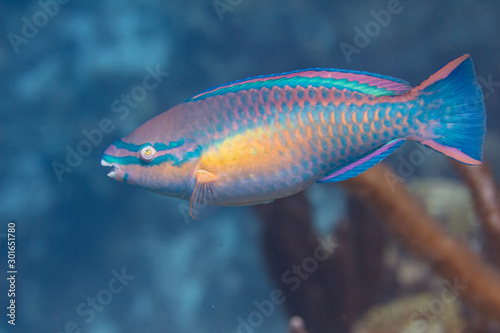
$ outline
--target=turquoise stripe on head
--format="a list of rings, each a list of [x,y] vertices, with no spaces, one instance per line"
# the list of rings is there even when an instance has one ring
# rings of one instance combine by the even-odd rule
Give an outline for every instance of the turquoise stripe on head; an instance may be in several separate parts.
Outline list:
[[[184,144],[184,140],[182,140],[171,142],[168,145],[163,143],[157,143],[153,144],[149,143],[146,143],[139,145],[132,143],[127,143],[120,139],[120,140],[115,141],[112,145],[119,149],[124,149],[133,152],[138,152],[143,148],[148,145],[149,145],[153,146],[156,150],[157,151],[162,151],[171,149],[179,147],[183,145]]]
[[[128,135],[116,141],[107,148],[103,155],[101,164],[112,169],[108,174],[113,179],[166,195],[182,198],[186,194],[190,184],[192,173],[196,166],[202,153],[202,147],[190,136],[186,136],[185,131],[189,128],[193,128],[193,122],[186,119],[185,114],[185,105],[179,105],[145,123]]]

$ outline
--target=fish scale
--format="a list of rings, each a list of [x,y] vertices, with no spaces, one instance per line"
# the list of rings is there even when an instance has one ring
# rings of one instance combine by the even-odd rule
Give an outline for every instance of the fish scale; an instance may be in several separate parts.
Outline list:
[[[466,54],[446,65],[414,89],[403,80],[371,73],[332,69],[310,69],[250,78],[214,87],[199,94],[148,121],[129,135],[112,144],[103,155],[102,164],[115,168],[108,175],[114,179],[170,196],[190,200],[191,214],[196,217],[203,207],[214,205],[243,205],[267,202],[296,193],[316,182],[335,182],[353,177],[373,166],[395,150],[406,140],[415,140],[464,163],[477,164],[481,162],[486,120],[481,88],[478,84],[470,57]]]
[[[380,102],[372,96],[345,90],[308,87],[295,87],[284,86],[258,90],[253,89],[211,97],[192,102],[191,109],[200,108],[209,113],[219,115],[211,125],[214,129],[233,118],[242,122],[237,129],[227,126],[223,127],[225,131],[209,131],[206,141],[208,146],[226,143],[230,145],[235,136],[247,132],[249,136],[258,128],[264,131],[270,130],[278,135],[279,143],[285,142],[287,146],[275,145],[275,136],[269,136],[264,144],[265,152],[256,152],[259,159],[254,162],[261,164],[272,156],[274,167],[287,170],[288,174],[296,175],[300,180],[299,185],[294,178],[283,179],[280,186],[284,189],[294,184],[300,187],[306,187],[339,164],[339,161],[350,162],[354,154],[363,155],[391,140],[397,138],[394,134],[396,128],[391,126],[397,117],[391,118],[391,124],[382,121],[390,112],[384,111],[390,103],[397,107],[391,100],[398,97],[380,97]],[[246,193],[253,193],[260,195],[262,184],[271,184],[274,189],[277,186],[267,181],[275,176],[267,167],[255,168],[251,183],[244,176],[248,170],[244,167],[248,161],[240,158],[241,165],[236,165],[236,171],[232,170],[241,181],[233,186]],[[380,133],[388,133],[378,139],[363,144],[359,123],[363,123],[364,118],[367,124],[379,128]],[[228,174],[235,166],[211,161],[216,172]],[[263,105],[264,115],[252,113],[259,105]],[[334,140],[329,136],[319,135],[328,132],[328,126],[332,126]],[[322,123],[320,118],[334,120]],[[374,120],[376,116],[381,118],[377,124]],[[324,108],[325,104],[331,104],[332,108]],[[283,153],[283,149],[288,150],[289,154]],[[239,147],[236,143],[232,149]],[[200,119],[201,124],[206,119]],[[215,149],[215,154],[221,153]]]

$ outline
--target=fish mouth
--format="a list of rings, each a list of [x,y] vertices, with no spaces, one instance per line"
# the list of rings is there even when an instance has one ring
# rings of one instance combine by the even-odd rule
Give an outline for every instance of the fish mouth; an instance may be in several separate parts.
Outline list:
[[[106,162],[103,158],[101,161],[101,165],[107,167],[109,167],[114,168],[106,175],[109,177],[114,179],[116,175],[116,172],[120,169],[118,164],[116,163],[112,163]]]

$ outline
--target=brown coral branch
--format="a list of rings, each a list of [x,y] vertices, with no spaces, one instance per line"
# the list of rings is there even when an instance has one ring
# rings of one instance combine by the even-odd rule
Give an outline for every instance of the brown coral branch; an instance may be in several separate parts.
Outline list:
[[[487,164],[472,166],[464,165],[451,159],[452,164],[462,177],[469,187],[473,198],[477,215],[484,230],[486,252],[496,265],[500,266],[500,210],[498,186]]]
[[[359,205],[359,200],[349,200],[348,208],[350,212],[350,221],[340,221],[335,228],[335,249],[326,260],[317,262],[317,268],[306,273],[301,267],[304,262],[313,258],[318,245],[329,239],[334,240],[331,236],[316,234],[312,224],[311,210],[303,191],[295,195],[277,200],[272,204],[255,206],[256,210],[262,218],[263,232],[263,245],[269,269],[277,288],[283,292],[283,297],[287,299],[284,305],[291,316],[299,315],[307,324],[307,328],[309,333],[328,332],[347,332],[359,317],[378,299],[381,285],[384,280],[382,260],[382,255],[387,237],[379,221],[369,212]]]
[[[379,164],[363,174],[357,177],[344,182],[344,186],[361,198],[369,202],[382,217],[387,226],[403,244],[420,257],[430,263],[434,270],[447,280],[460,286],[459,291],[461,297],[484,314],[496,318],[500,318],[500,277],[485,263],[483,259],[474,253],[462,242],[450,236],[443,231],[435,219],[430,216],[416,198],[410,194],[398,177],[386,166]]]

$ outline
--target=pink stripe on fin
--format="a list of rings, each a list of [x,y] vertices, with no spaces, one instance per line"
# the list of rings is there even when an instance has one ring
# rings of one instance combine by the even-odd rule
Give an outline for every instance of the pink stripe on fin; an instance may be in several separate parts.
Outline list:
[[[416,90],[422,90],[426,88],[432,84],[440,80],[444,79],[464,61],[470,57],[469,53],[464,55],[450,62],[444,66],[435,73],[430,76],[427,80],[423,81],[420,85],[413,89]]]
[[[207,90],[190,98],[191,100],[196,99],[206,94],[209,94],[220,89],[257,82],[261,82],[269,80],[300,78],[312,78],[319,77],[327,79],[336,79],[340,80],[345,79],[351,82],[357,81],[360,84],[367,84],[376,88],[384,88],[392,91],[397,95],[409,92],[412,88],[407,82],[388,76],[379,75],[366,72],[326,70],[318,69],[306,69],[306,70],[277,74],[266,76],[253,77],[246,79],[214,87],[213,89]]]
[[[346,166],[317,181],[320,182],[332,182],[339,181],[354,177],[365,171],[371,167],[378,163],[391,153],[398,148],[404,143],[405,139],[396,139],[384,145],[378,149],[358,160],[357,161]]]
[[[462,152],[456,148],[454,148],[440,144],[433,140],[427,140],[420,142],[423,144],[454,159],[460,162],[467,164],[473,165],[477,165],[482,163],[482,161],[474,159]]]

